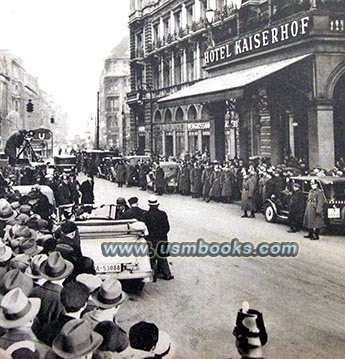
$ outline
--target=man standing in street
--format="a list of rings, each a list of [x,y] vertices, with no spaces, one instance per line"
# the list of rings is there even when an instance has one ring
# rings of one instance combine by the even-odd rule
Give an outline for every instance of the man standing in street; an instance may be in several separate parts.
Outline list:
[[[318,186],[318,184],[315,180],[311,180],[311,189],[308,194],[307,204],[304,215],[304,225],[308,230],[308,235],[303,237],[308,238],[311,240],[319,240],[319,235],[320,229],[324,227],[323,211],[324,199],[324,195]]]
[[[293,233],[297,232],[301,229],[303,222],[303,217],[305,209],[305,201],[301,188],[300,184],[296,183],[293,183],[293,193],[291,196],[289,203],[289,222],[290,228],[287,233]]]
[[[130,208],[126,210],[123,214],[121,214],[119,219],[136,219],[139,221],[141,221],[143,215],[146,211],[142,209],[138,206],[138,198],[136,197],[130,197],[128,201]]]
[[[92,176],[88,176],[86,180],[82,183],[80,187],[80,191],[82,194],[81,200],[81,204],[93,204],[94,202],[94,183],[93,178]]]
[[[167,235],[170,229],[168,218],[166,212],[162,211],[158,209],[159,203],[157,197],[154,195],[150,196],[148,203],[149,205],[149,210],[143,215],[142,220],[146,225],[148,229],[149,234],[147,239],[151,244],[152,248],[154,252],[151,258],[151,265],[153,270],[155,274],[155,278],[160,278],[166,280],[170,280],[174,278],[171,274],[167,257],[168,256],[167,249],[167,244],[168,240]]]

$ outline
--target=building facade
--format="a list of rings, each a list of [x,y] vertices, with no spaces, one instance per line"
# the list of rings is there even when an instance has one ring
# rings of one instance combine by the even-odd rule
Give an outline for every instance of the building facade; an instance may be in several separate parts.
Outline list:
[[[130,150],[133,145],[130,141],[130,133],[129,110],[126,101],[126,95],[130,88],[129,52],[129,38],[125,37],[112,51],[110,56],[105,60],[104,67],[101,77],[100,84],[100,145],[104,148],[117,148],[122,152],[126,152]]]
[[[65,141],[68,134],[68,123],[66,115],[56,104],[53,98],[41,89],[38,82],[38,79],[26,71],[23,65],[23,61],[6,50],[0,50],[0,149],[3,149],[9,136],[18,131],[24,129],[28,130],[42,128],[50,130],[55,134],[55,144],[58,145],[61,141]],[[26,106],[30,99],[35,109],[30,113],[26,111]],[[42,150],[52,152],[52,148],[46,148],[51,145],[50,140]]]
[[[339,0],[235,1],[133,1],[130,19],[131,43],[131,93],[127,96],[132,110],[133,135],[141,148],[144,142],[141,138],[145,133],[145,148],[156,150],[166,155],[178,156],[187,150],[191,152],[208,148],[213,159],[222,160],[227,157],[239,156],[246,160],[252,156],[270,157],[274,164],[280,163],[285,155],[291,154],[307,160],[311,166],[333,167],[335,159],[345,155],[345,146],[342,135],[345,128],[344,92],[345,70],[345,3]]]

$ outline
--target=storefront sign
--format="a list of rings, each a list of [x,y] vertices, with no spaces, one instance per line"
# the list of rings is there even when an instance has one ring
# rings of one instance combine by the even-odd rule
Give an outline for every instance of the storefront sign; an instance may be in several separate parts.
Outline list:
[[[183,124],[163,124],[162,126],[165,131],[172,131],[174,130],[179,131],[183,131],[184,129]]]
[[[239,39],[234,42],[230,42],[221,46],[205,51],[204,56],[206,65],[212,64],[250,52],[259,49],[284,42],[291,39],[307,34],[310,22],[310,19],[307,15],[306,17],[275,27],[261,31],[257,33]]]
[[[203,122],[201,123],[189,123],[188,126],[188,130],[197,130],[202,129],[200,130],[206,129],[210,129],[210,123],[208,122]]]

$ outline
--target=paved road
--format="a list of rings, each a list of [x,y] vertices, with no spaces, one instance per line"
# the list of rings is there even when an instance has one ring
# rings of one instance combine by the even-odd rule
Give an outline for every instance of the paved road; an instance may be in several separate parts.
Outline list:
[[[169,241],[195,241],[200,237],[209,242],[217,241],[224,242],[236,238],[243,242],[259,243],[263,241],[275,242],[296,241],[301,246],[297,258],[236,258],[232,257],[180,258],[170,258],[174,280],[147,284],[140,296],[133,295],[120,311],[119,320],[125,329],[129,329],[130,325],[140,320],[155,322],[161,329],[169,333],[177,346],[177,358],[198,359],[220,359],[239,358],[232,333],[237,311],[244,300],[263,312],[270,341],[264,349],[265,358],[280,359],[344,358],[345,318],[345,238],[340,236],[323,236],[320,241],[312,241],[303,238],[303,233],[288,234],[286,225],[265,223],[262,214],[253,219],[240,219],[240,208],[236,205],[212,203],[177,195],[160,196],[161,208],[169,214],[171,229]],[[96,179],[96,200],[97,204],[114,202],[119,195],[128,198],[133,195],[140,197],[141,207],[145,208],[149,194],[134,188],[117,188],[117,185],[101,179]]]

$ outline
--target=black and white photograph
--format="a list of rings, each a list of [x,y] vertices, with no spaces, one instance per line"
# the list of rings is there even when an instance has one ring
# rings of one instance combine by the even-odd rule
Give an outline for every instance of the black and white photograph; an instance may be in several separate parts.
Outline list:
[[[345,356],[345,0],[0,0],[0,359],[331,359]]]

